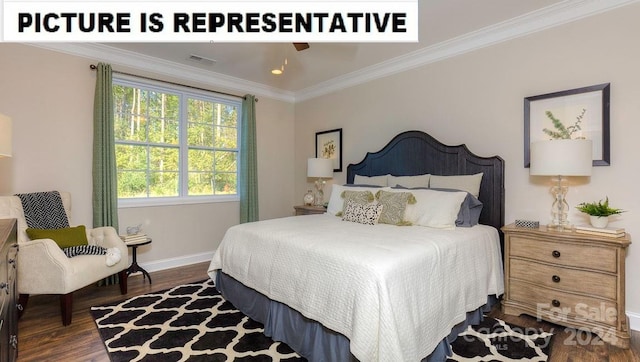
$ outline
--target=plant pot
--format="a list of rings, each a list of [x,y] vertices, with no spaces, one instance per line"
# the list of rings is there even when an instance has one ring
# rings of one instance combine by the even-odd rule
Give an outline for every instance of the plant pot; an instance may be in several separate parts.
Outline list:
[[[609,216],[590,216],[590,222],[593,227],[598,228],[606,228],[608,224],[609,220]]]

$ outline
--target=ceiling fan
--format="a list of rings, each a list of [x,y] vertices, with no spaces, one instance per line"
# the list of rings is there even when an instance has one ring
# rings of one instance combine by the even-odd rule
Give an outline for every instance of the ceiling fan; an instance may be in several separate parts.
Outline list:
[[[310,47],[309,43],[293,43],[294,46],[297,51],[301,51],[309,48]]]

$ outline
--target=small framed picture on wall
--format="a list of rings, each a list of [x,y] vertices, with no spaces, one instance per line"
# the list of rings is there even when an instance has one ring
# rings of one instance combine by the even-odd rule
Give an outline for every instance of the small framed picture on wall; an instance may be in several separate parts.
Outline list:
[[[342,172],[342,129],[340,128],[316,133],[316,151],[315,158],[325,158],[332,159],[333,163],[333,172]]]

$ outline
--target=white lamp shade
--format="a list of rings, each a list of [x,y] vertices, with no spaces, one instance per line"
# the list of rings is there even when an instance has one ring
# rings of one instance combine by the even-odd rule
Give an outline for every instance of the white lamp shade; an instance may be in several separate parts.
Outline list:
[[[0,114],[0,157],[11,157],[12,153],[12,124],[11,119],[7,116]]]
[[[307,166],[307,177],[322,178],[333,178],[333,162],[331,159],[317,158],[309,158]]]
[[[549,140],[532,142],[530,146],[530,175],[547,176],[590,176],[592,168],[592,141],[583,139],[565,139],[561,140]]]

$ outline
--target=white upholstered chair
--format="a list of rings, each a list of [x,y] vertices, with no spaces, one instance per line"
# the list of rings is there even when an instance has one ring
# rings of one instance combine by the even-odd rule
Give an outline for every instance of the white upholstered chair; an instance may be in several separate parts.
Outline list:
[[[86,228],[88,244],[101,246],[105,248],[119,248],[121,255],[121,260],[114,265],[108,267],[105,262],[105,255],[81,255],[69,258],[65,255],[60,247],[51,239],[30,240],[26,233],[27,225],[20,198],[16,196],[0,196],[0,219],[17,218],[19,251],[17,266],[18,271],[17,275],[18,291],[22,308],[26,307],[29,295],[48,294],[60,294],[61,310],[63,325],[69,325],[71,321],[73,292],[92,283],[96,282],[108,276],[118,273],[121,293],[127,294],[127,278],[126,271],[128,264],[128,257],[127,248],[113,227]],[[64,208],[69,219],[71,214],[71,195],[67,192],[60,192]]]

